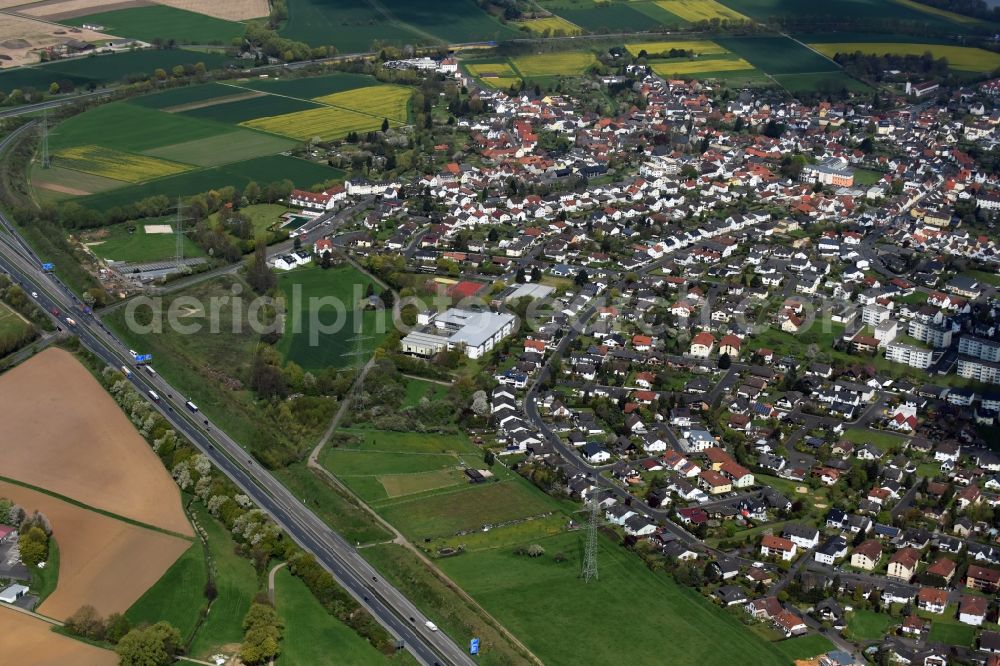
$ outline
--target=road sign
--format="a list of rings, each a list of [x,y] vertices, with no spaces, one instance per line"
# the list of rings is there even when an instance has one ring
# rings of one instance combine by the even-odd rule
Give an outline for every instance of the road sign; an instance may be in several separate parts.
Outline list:
[[[469,650],[471,655],[477,655],[479,652],[480,641],[477,637],[470,640],[470,646]]]
[[[152,354],[138,354],[135,358],[136,362],[141,364],[142,363],[148,363],[152,361]]]
[[[54,264],[52,263],[43,263],[42,265],[42,269],[47,272],[50,272],[54,270]]]

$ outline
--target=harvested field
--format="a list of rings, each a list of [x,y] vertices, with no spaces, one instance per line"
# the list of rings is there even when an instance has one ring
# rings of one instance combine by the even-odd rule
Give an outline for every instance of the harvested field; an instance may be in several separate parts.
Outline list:
[[[63,194],[75,196],[86,196],[93,193],[74,188],[38,180],[33,180],[31,184],[35,187]]]
[[[115,666],[119,660],[114,652],[96,647],[52,631],[52,625],[23,613],[10,609],[1,609],[0,614],[0,624],[5,628],[0,634],[0,651],[7,655],[31,655],[31,665],[36,666],[64,666],[68,664],[75,666]]]
[[[152,0],[46,0],[42,2],[28,4],[24,2],[18,3],[17,13],[58,22],[62,20],[85,16],[99,12],[116,11],[114,10],[156,5]]]
[[[46,489],[88,505],[157,527],[188,535],[194,534],[181,507],[179,490],[155,455],[114,401],[80,363],[64,350],[48,349],[23,364],[0,376],[0,404],[4,405],[4,437],[0,438],[0,453],[4,461],[2,472],[3,476]]]
[[[268,16],[269,11],[268,0],[226,0],[222,3],[218,0],[157,0],[158,4],[164,5],[221,19],[237,21]]]
[[[238,94],[222,97],[217,97],[210,99],[162,108],[161,110],[168,113],[176,113],[194,110],[226,103],[246,100],[263,96],[265,93],[255,92],[249,92],[247,93]]]
[[[85,604],[91,604],[103,615],[127,610],[191,545],[191,541],[127,523],[77,506],[43,493],[10,483],[0,481],[0,497],[8,497],[31,511],[40,510],[50,520],[60,553],[59,580],[55,591],[39,606],[38,613],[63,620]]]
[[[4,68],[39,62],[38,49],[64,43],[71,40],[78,40],[90,42],[111,39],[109,35],[89,30],[64,27],[26,17],[3,13],[0,17],[0,55],[10,56],[10,61],[4,61]]]

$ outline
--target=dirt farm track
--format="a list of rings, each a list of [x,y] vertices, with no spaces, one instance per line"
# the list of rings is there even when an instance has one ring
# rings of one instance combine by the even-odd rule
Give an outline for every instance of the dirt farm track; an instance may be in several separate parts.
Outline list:
[[[0,654],[5,655],[6,663],[30,664],[34,666],[113,666],[119,662],[116,656],[112,651],[101,649],[53,632],[50,625],[43,621],[9,609],[0,609],[0,626],[4,627],[0,634]]]
[[[134,525],[87,510],[45,494],[6,482],[0,482],[0,497],[6,497],[22,505],[30,513],[37,509],[49,518],[60,553],[59,575],[56,590],[36,609],[43,615],[63,620],[84,604],[91,604],[103,615],[127,610],[165,571],[191,545],[191,541]]]
[[[119,407],[94,378],[71,354],[59,349],[48,349],[25,363],[0,376],[0,403],[4,415],[0,428],[0,475],[68,497],[82,503],[144,523],[186,535],[194,535],[182,508],[179,490],[162,464]]]

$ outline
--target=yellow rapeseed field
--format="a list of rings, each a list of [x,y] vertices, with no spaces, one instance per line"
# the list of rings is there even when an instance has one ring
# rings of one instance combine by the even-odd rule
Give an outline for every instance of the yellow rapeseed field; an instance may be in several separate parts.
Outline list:
[[[657,0],[657,5],[669,12],[688,22],[695,23],[699,21],[717,19],[734,21],[749,21],[748,17],[714,0]]]
[[[634,56],[638,56],[639,52],[645,51],[651,57],[657,54],[668,52],[672,49],[691,51],[699,55],[716,55],[729,53],[725,48],[709,40],[683,40],[681,41],[666,41],[644,42],[625,44],[626,49]]]
[[[591,64],[595,62],[594,53],[582,51],[569,51],[519,56],[512,59],[514,65],[523,77],[538,77],[562,75],[571,76],[583,74]]]
[[[861,53],[883,55],[887,54],[920,56],[929,51],[934,58],[947,58],[951,69],[976,72],[989,72],[1000,66],[1000,54],[978,48],[937,44],[878,42],[853,42],[849,43],[833,43],[811,44],[810,47],[832,58],[836,53],[852,53],[860,51]]]
[[[408,117],[408,104],[413,92],[412,88],[393,85],[378,85],[380,86],[364,87],[314,98],[317,102],[395,121],[405,123]]]
[[[531,32],[537,34],[542,34],[549,30],[549,34],[556,34],[561,31],[564,35],[573,35],[582,34],[583,30],[578,26],[571,22],[561,17],[555,15],[546,17],[513,22],[510,24],[520,28],[526,28]]]
[[[55,161],[59,166],[112,179],[133,183],[139,183],[161,177],[173,175],[192,169],[191,166],[158,158],[128,153],[96,145],[84,145],[63,149],[55,153]]]
[[[240,123],[244,126],[304,141],[316,138],[327,140],[343,137],[352,131],[361,132],[375,131],[381,128],[382,118],[340,108],[324,107],[285,114],[259,118]]]
[[[725,59],[707,60],[697,59],[699,60],[669,62],[663,63],[654,63],[651,68],[660,76],[689,76],[695,74],[701,74],[709,72],[717,72],[747,70],[754,69],[750,63],[742,59],[735,59],[729,60]]]

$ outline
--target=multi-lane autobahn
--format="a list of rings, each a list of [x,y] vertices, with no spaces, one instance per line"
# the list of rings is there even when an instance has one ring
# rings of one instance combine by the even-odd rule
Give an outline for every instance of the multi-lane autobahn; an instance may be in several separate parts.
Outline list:
[[[78,337],[83,346],[112,368],[128,368],[130,381],[175,428],[210,458],[212,462],[261,508],[297,543],[312,554],[358,602],[362,604],[421,664],[472,664],[474,660],[445,633],[428,625],[429,620],[407,599],[362,558],[354,547],[324,523],[270,473],[259,465],[245,449],[201,413],[192,413],[185,407],[186,397],[159,376],[141,372],[127,347],[94,316],[86,313],[83,305],[57,277],[44,271],[38,258],[6,217],[0,214],[0,269],[7,273],[70,333]],[[0,152],[13,138],[12,134],[0,143]],[[149,391],[154,391],[160,398],[154,401]],[[76,324],[65,321],[68,315]]]

